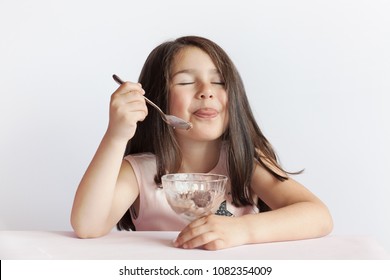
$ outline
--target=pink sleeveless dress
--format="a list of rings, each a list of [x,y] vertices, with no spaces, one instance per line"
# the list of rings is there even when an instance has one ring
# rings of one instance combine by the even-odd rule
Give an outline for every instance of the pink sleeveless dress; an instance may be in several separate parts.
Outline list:
[[[132,219],[137,231],[180,231],[190,222],[186,218],[179,215],[172,210],[166,199],[163,189],[154,182],[154,177],[157,173],[156,160],[155,155],[148,153],[127,155],[125,159],[132,165],[138,182],[140,195],[140,201],[139,210],[136,216],[132,214]],[[231,203],[231,196],[229,191],[227,191],[224,203],[223,201],[215,214],[227,216],[242,216],[240,215],[259,213],[256,206],[235,207]],[[209,173],[227,175],[227,172],[224,149],[222,148],[218,164]],[[228,179],[227,188],[230,191],[230,184]]]

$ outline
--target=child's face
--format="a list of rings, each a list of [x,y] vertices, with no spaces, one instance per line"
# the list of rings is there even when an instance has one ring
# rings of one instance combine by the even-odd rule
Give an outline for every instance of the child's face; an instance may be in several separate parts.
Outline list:
[[[227,104],[228,100],[224,82],[211,59],[205,52],[196,47],[186,47],[176,55],[171,72],[170,91],[170,114],[174,115],[192,123],[193,127],[192,130],[180,132],[181,135],[186,134],[201,140],[214,140],[219,138],[226,129],[228,121],[228,111]]]

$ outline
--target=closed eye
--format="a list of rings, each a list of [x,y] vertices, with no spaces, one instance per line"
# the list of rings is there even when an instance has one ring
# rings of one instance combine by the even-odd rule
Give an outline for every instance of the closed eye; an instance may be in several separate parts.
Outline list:
[[[182,83],[177,83],[177,85],[190,85],[195,83],[193,82],[180,82]]]

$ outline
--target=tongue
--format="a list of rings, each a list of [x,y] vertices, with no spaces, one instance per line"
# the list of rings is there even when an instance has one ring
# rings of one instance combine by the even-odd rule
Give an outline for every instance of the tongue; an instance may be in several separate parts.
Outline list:
[[[200,109],[195,112],[195,115],[199,117],[208,118],[214,117],[219,113],[216,110],[212,109]]]

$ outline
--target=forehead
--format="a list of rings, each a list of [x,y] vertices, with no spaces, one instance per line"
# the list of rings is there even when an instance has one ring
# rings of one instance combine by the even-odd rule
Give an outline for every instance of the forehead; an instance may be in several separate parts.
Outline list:
[[[189,46],[180,50],[175,56],[173,60],[171,72],[173,74],[176,72],[181,71],[187,69],[195,69],[204,67],[211,68],[215,69],[216,68],[212,60],[208,54],[200,48],[193,46]]]

